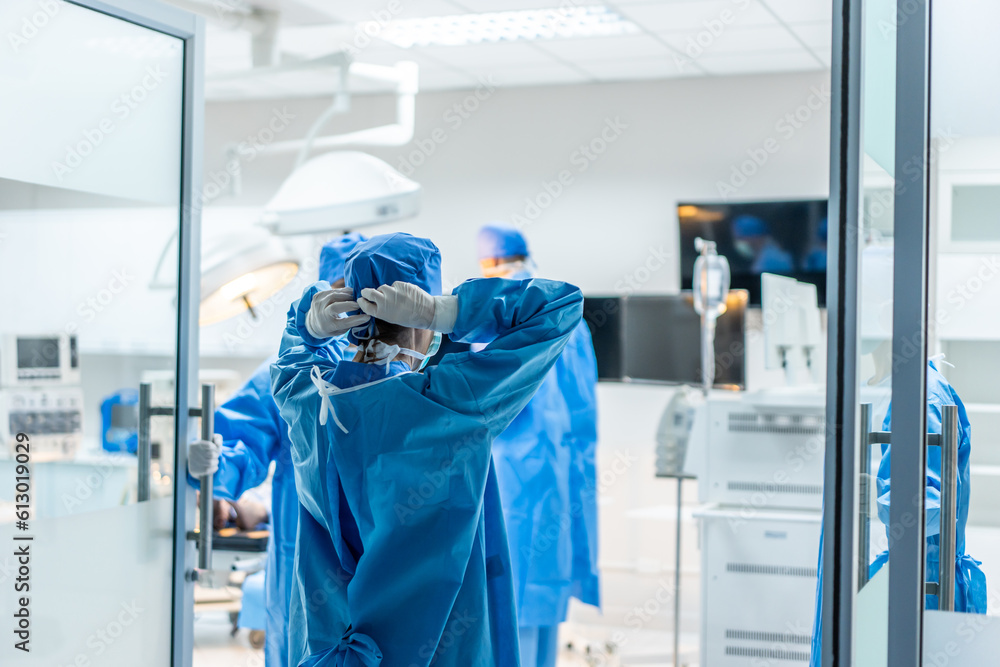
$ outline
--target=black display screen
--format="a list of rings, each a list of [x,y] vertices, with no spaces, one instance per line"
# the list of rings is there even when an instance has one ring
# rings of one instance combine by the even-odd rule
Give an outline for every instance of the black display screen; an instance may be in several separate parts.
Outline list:
[[[59,338],[17,338],[17,364],[19,369],[50,368],[58,368],[60,363]]]
[[[599,379],[614,381],[628,380],[678,384],[701,385],[701,334],[700,317],[694,310],[692,293],[687,292],[677,295],[619,297],[589,297],[585,299],[584,316],[591,330],[597,359]],[[717,320],[715,344],[715,384],[745,387],[745,314],[748,298],[745,291],[731,291],[725,314]]]
[[[827,258],[828,200],[799,200],[738,203],[680,203],[677,208],[680,232],[681,266],[681,289],[691,289],[694,264],[699,253],[695,248],[695,239],[699,237],[716,242],[718,253],[728,259],[731,272],[731,288],[748,290],[751,305],[761,305],[760,274],[765,272],[788,276],[800,281],[817,285],[819,305],[825,305]]]

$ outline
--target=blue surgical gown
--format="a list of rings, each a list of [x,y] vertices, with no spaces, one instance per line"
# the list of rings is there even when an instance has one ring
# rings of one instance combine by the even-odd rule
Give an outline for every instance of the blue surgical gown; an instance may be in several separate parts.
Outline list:
[[[957,539],[955,569],[955,612],[986,614],[987,607],[985,574],[979,569],[980,562],[965,553],[965,531],[968,518],[970,491],[971,426],[963,403],[955,390],[931,361],[927,370],[927,428],[929,433],[940,434],[942,406],[956,405],[958,409],[958,438]],[[939,447],[930,447],[927,452],[926,495],[925,502],[926,576],[928,581],[938,582],[941,476],[941,451]],[[890,477],[891,445],[882,445],[882,456],[877,475],[877,509],[879,518],[885,526],[888,540],[891,481]],[[819,575],[810,667],[821,666],[822,610],[822,534],[820,544]],[[889,553],[886,549],[869,566],[869,576],[873,577],[889,559]],[[937,595],[926,595],[925,602],[926,609],[938,609]],[[881,430],[891,431],[891,403]]]
[[[261,485],[266,479],[271,461],[276,462],[272,481],[271,528],[265,571],[265,596],[267,612],[265,658],[267,667],[284,667],[287,663],[287,628],[296,532],[298,524],[298,505],[287,425],[281,417],[271,393],[270,369],[275,357],[262,364],[239,390],[215,412],[215,430],[224,440],[218,471],[213,478],[213,494],[219,498],[235,502],[246,491]],[[331,343],[330,349],[339,357],[348,344],[345,338]],[[194,484],[195,480],[189,476],[189,481]]]
[[[600,605],[597,554],[596,469],[596,362],[588,326],[581,322],[574,330],[561,356],[546,376],[537,393],[503,433],[494,440],[493,451],[513,565],[519,625],[523,627],[554,626],[565,620],[570,596],[592,605]]]
[[[309,667],[362,666],[515,666],[519,664],[514,593],[506,534],[491,453],[493,441],[526,405],[552,367],[582,316],[582,295],[576,287],[554,281],[469,280],[455,289],[459,315],[451,338],[466,343],[490,343],[481,353],[453,353],[423,373],[410,372],[408,365],[395,361],[386,366],[339,361],[305,331],[304,320],[313,294],[325,284],[312,285],[290,311],[278,361],[272,368],[273,394],[290,429],[294,467],[301,506],[290,622],[290,664]],[[320,426],[321,397],[309,374],[315,365],[339,391],[328,398],[336,418]]]

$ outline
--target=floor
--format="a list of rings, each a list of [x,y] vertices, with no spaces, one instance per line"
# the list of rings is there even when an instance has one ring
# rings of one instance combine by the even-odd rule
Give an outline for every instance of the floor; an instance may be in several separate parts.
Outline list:
[[[672,634],[661,630],[585,623],[570,621],[561,626],[561,642],[564,647],[559,659],[558,667],[625,667],[672,664]],[[228,615],[221,612],[209,612],[196,617],[194,635],[195,642],[194,667],[264,667],[263,652],[250,648],[246,630],[240,630],[234,638],[230,633],[231,629]],[[697,649],[697,636],[681,634],[681,665],[696,667]],[[580,615],[571,611],[571,618]]]

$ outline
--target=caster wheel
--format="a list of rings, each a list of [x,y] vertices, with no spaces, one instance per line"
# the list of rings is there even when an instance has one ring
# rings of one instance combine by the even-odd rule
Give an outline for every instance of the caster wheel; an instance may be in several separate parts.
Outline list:
[[[251,630],[249,633],[249,642],[252,648],[259,650],[263,648],[265,644],[265,630]]]

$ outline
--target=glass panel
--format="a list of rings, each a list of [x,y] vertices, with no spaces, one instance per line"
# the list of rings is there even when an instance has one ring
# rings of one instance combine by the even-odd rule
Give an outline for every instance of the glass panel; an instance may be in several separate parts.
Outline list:
[[[1000,366],[1000,284],[994,251],[982,243],[1000,241],[1000,225],[995,214],[1000,198],[1000,98],[992,88],[979,85],[979,75],[1000,67],[1000,45],[987,26],[1000,18],[1000,6],[958,0],[932,4],[931,41],[931,116],[932,158],[938,187],[933,179],[930,200],[932,219],[950,219],[950,240],[933,233],[930,256],[935,271],[930,276],[931,349],[945,356],[935,364],[938,372],[928,372],[928,423],[941,404],[958,404],[958,448],[956,485],[941,484],[941,504],[955,497],[955,612],[938,611],[937,598],[929,598],[924,617],[924,664],[979,665],[995,663],[1000,649],[1000,626],[979,614],[1000,615],[996,596],[988,592],[1000,579],[1000,508],[998,491],[1000,476],[1000,392],[995,378]],[[935,578],[943,524],[928,524],[929,575]],[[928,479],[944,477],[940,459],[929,459]],[[961,253],[945,242],[949,240],[964,241]]]
[[[952,241],[1000,241],[1000,225],[995,214],[1000,208],[1000,185],[969,185],[967,186],[955,186],[952,191],[952,203],[951,218]]]
[[[857,542],[859,592],[856,599],[855,664],[875,667],[887,664],[888,602],[888,541],[887,537],[888,503],[884,493],[889,489],[887,447],[865,444],[863,432],[889,430],[887,417],[891,400],[893,271],[893,188],[895,140],[896,0],[875,0],[864,3],[862,122],[861,134],[864,139],[861,178],[863,208],[859,233],[858,318],[858,372],[860,401],[863,406],[854,439],[859,468],[857,491],[860,497]]]
[[[25,634],[30,653],[14,653],[18,665],[133,664],[167,665],[170,653],[174,434],[172,417],[154,417],[150,501],[138,503],[137,400],[139,382],[152,381],[154,403],[172,407],[177,344],[177,271],[182,121],[183,41],[58,0],[6,0],[0,8],[0,29],[9,45],[0,54],[0,219],[0,355],[0,544],[26,544],[31,551],[30,635]],[[13,618],[23,604],[12,595],[0,596],[0,617]],[[18,496],[14,478],[25,478]]]

